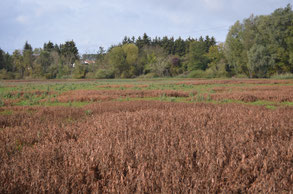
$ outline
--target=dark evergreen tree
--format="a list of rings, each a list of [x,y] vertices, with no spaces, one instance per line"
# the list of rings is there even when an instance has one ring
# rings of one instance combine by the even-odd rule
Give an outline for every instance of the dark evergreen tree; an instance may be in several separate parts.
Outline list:
[[[27,50],[32,51],[32,46],[27,42],[29,41],[26,41],[24,46],[23,50]]]
[[[44,43],[43,50],[50,52],[54,50],[54,44],[53,43],[49,41],[48,43]]]
[[[4,52],[0,47],[0,71],[2,68],[3,70],[5,66],[4,59]]]
[[[174,45],[174,54],[179,55],[181,57],[185,55],[185,41],[179,37],[179,38],[175,40]]]
[[[79,59],[78,50],[76,46],[74,41],[73,40],[71,41],[66,41],[64,45],[63,43],[60,47],[61,54],[65,59],[65,63],[74,64],[72,63],[76,62],[74,61]]]
[[[139,36],[136,41],[135,43],[136,45],[139,49],[143,48],[144,44],[144,42],[140,36]]]
[[[5,53],[4,51],[4,57],[3,55],[4,59],[4,67],[8,72],[12,72],[16,70],[17,69],[13,66],[12,57],[8,52]]]
[[[61,47],[57,44],[54,45],[54,50],[58,53],[60,54],[61,53],[60,48]]]
[[[23,55],[23,65],[25,70],[24,72],[24,76],[30,77],[32,76],[33,68],[33,56],[32,47],[26,40],[25,46],[24,44]]]
[[[131,41],[131,43],[135,43],[136,40],[134,36],[132,36]]]
[[[171,37],[168,42],[168,54],[173,54],[174,55],[175,54],[174,45],[174,37]]]
[[[105,54],[105,52],[106,52],[104,48],[100,46],[99,49],[97,56],[97,60],[102,59]]]
[[[123,38],[122,45],[126,44],[130,44],[131,42],[130,38],[126,36]]]
[[[151,40],[149,36],[145,33],[144,32],[142,40],[143,42],[143,46],[149,46],[151,42]]]
[[[198,40],[200,42],[204,42],[204,39],[201,35]]]
[[[209,62],[209,60],[207,56],[206,55],[206,46],[204,41],[193,41],[190,45],[189,53],[188,58],[188,69],[189,71],[198,70],[204,70],[206,69]]]

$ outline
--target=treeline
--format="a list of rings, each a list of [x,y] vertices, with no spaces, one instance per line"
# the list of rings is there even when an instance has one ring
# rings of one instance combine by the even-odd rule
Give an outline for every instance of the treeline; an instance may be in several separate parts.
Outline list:
[[[26,42],[22,51],[15,50],[12,55],[6,53],[0,49],[0,79],[44,78],[50,79],[57,78],[121,78],[179,76],[186,77],[204,77],[208,78],[221,77],[239,77],[262,78],[270,77],[277,74],[293,73],[293,13],[292,8],[289,4],[287,7],[275,10],[271,15],[261,16],[251,16],[241,22],[237,21],[230,29],[225,42],[223,43],[217,43],[214,37],[208,37],[190,38],[186,39],[169,37],[159,37],[151,38],[146,33],[142,36],[137,38],[133,37],[125,37],[119,44],[111,46],[106,52],[101,46],[97,54],[85,54],[80,57],[74,41],[68,41],[63,44],[59,45],[49,42],[44,44],[43,48],[37,48],[33,50],[30,44]]]
[[[121,43],[115,46],[112,46],[106,53],[101,47],[97,57],[97,59],[95,64],[89,66],[89,77],[102,78],[131,78],[140,76],[151,77],[176,76],[197,68],[205,70],[208,66],[209,60],[205,55],[200,59],[196,59],[196,55],[208,54],[209,48],[216,45],[215,37],[206,36],[205,38],[201,37],[198,39],[189,38],[185,40],[181,38],[176,39],[167,37],[151,39],[146,33],[142,37],[134,38],[125,37]],[[88,58],[85,54],[82,58]]]
[[[68,41],[63,44],[57,45],[50,42],[44,44],[43,48],[37,48],[33,50],[31,45],[27,41],[25,44],[22,51],[18,50],[15,50],[12,55],[6,53],[0,49],[0,78],[5,79],[12,79],[35,78],[47,78],[47,79],[71,77],[74,70],[73,64],[79,61],[78,49],[76,47],[74,41]]]

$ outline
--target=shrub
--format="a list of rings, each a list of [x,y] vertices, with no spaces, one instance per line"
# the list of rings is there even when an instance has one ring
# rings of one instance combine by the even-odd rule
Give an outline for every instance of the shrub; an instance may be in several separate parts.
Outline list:
[[[86,74],[86,78],[91,79],[95,78],[95,73],[91,72],[89,72]]]
[[[153,78],[158,78],[159,76],[155,73],[150,73],[143,75],[139,76],[139,78],[148,78],[146,79]]]
[[[287,73],[283,74],[276,74],[270,77],[273,79],[293,79],[293,74],[291,73]]]
[[[189,78],[206,78],[207,76],[206,72],[202,70],[193,70],[195,71],[191,71],[188,75]]]
[[[112,70],[102,69],[100,69],[96,72],[95,77],[97,79],[105,79],[114,78],[114,71]]]
[[[0,72],[0,79],[14,79],[14,74],[11,72],[7,72],[7,70],[6,69],[2,69]]]
[[[245,74],[237,74],[232,77],[234,78],[247,78],[249,77]]]
[[[4,101],[0,98],[0,107],[4,106],[5,105]]]

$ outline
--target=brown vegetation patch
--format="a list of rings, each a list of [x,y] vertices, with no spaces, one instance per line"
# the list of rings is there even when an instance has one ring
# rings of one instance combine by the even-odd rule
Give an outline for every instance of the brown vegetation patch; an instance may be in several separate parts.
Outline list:
[[[0,130],[0,193],[38,193],[42,192],[55,193],[68,193],[78,191],[84,193],[191,193],[215,193],[219,192],[228,193],[247,193],[292,192],[293,184],[293,117],[293,108],[289,107],[272,110],[261,107],[251,107],[235,104],[216,105],[208,104],[195,104],[134,101],[132,102],[109,102],[92,104],[83,108],[74,109],[70,108],[41,108],[33,114],[20,114],[20,118],[11,114],[9,125]],[[84,111],[90,109],[92,114],[83,119]],[[3,121],[9,117],[0,116]],[[14,119],[18,125],[12,125]]]
[[[149,86],[147,85],[100,85],[96,87],[101,88],[134,88],[136,87],[141,88],[145,88]]]
[[[293,80],[276,80],[254,79],[238,79],[220,80],[216,80],[212,79],[210,80],[195,80],[181,81],[176,84],[180,84],[195,85],[204,85],[221,84],[293,84]]]
[[[81,117],[79,116],[81,115],[77,114],[78,109],[68,108],[64,109],[64,107],[45,107],[47,108],[34,106],[35,107],[23,106],[13,106],[9,107],[5,107],[1,109],[0,110],[3,111],[12,111],[15,113],[11,115],[1,115],[0,118],[0,128],[11,127],[27,125],[29,125],[29,123],[33,123],[38,125],[41,124],[47,125],[49,123],[56,121],[65,120],[63,119],[69,117],[75,119]]]
[[[253,92],[236,92],[224,93],[220,93],[212,94],[210,95],[213,100],[223,100],[227,99],[238,100],[246,102],[253,102],[259,100],[269,101],[276,102],[293,102],[293,95],[284,91],[280,92],[282,91],[257,91]]]
[[[0,80],[4,83],[35,83],[33,84],[38,83],[44,83],[42,84],[51,83],[66,83],[79,82],[83,82],[96,81],[96,79],[50,79],[52,80],[44,79],[21,79],[19,80]]]
[[[21,99],[3,99],[4,105],[5,106],[12,106],[12,105],[21,101]]]
[[[14,91],[9,93],[14,97],[24,97],[26,95],[30,95],[39,96],[37,97],[44,95],[49,95],[57,93],[53,91],[47,92],[49,91],[43,91],[38,90],[34,91]]]
[[[217,92],[215,94],[211,94],[211,98],[214,100],[222,100],[227,99],[240,100],[246,102],[253,102],[259,100],[271,101],[276,102],[293,102],[293,86],[254,86],[252,87],[221,87],[213,88],[213,91]]]
[[[81,101],[79,102],[88,101],[94,101],[92,102],[101,101],[109,101],[114,99],[118,99],[122,97],[136,98],[157,97],[163,96],[163,95],[171,97],[187,97],[190,95],[186,92],[171,90],[122,90],[76,90],[72,91],[66,92],[57,97],[58,101],[60,102],[64,102]]]
[[[218,87],[214,87],[212,90],[215,92],[227,92],[244,91],[246,92],[251,91],[251,92],[258,91],[274,91],[281,92],[285,90],[286,90],[286,92],[293,94],[293,86],[290,85],[286,86],[264,85],[258,85],[256,86],[242,87],[236,86]]]
[[[248,102],[254,102],[258,100],[258,98],[257,97],[252,95],[246,95],[248,94],[244,95],[240,95],[239,100],[240,100],[247,103]]]

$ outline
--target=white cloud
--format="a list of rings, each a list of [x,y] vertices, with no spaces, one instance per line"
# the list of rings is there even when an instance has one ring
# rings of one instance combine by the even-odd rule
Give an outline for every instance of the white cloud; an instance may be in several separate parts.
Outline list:
[[[35,14],[33,15],[39,17],[46,14],[51,14],[56,13],[61,14],[63,10],[77,11],[84,10],[82,9],[88,5],[87,1],[79,0],[18,0],[20,1],[20,5],[21,7],[25,7],[32,12],[29,14]]]
[[[207,8],[213,11],[219,11],[223,9],[224,7],[225,2],[222,1],[224,0],[203,0],[204,3]]]
[[[29,17],[24,15],[20,15],[18,16],[17,16],[15,20],[19,23],[22,24],[28,24],[29,20]]]

